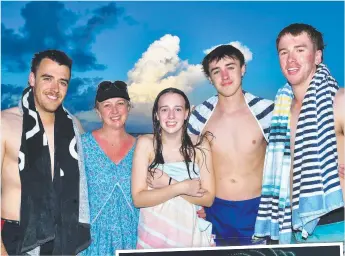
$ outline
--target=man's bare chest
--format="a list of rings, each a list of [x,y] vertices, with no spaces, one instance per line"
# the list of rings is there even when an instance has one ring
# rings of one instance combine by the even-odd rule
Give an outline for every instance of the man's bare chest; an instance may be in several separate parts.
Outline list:
[[[214,137],[211,143],[211,147],[213,151],[221,153],[222,152],[239,152],[248,153],[255,152],[256,148],[261,146],[265,142],[262,131],[257,121],[251,113],[247,114],[227,117],[223,115],[215,115],[209,120],[204,129],[204,131],[208,131],[212,133]]]

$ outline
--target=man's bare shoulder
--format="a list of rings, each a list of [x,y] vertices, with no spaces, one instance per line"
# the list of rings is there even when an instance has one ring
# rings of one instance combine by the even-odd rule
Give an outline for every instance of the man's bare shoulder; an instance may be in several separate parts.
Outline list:
[[[21,113],[18,107],[13,107],[15,108],[11,108],[1,111],[1,122],[2,126],[9,126],[17,124],[17,123],[22,121],[23,118]]]
[[[22,115],[19,109],[19,107],[12,107],[14,108],[9,108],[1,111],[1,114],[4,115],[15,115],[23,117],[22,116]]]
[[[12,108],[1,111],[1,139],[3,142],[14,141],[12,138],[16,136],[20,136],[22,128],[22,122],[23,118],[21,113],[18,107],[14,107],[16,108]],[[11,140],[6,140],[9,139]]]

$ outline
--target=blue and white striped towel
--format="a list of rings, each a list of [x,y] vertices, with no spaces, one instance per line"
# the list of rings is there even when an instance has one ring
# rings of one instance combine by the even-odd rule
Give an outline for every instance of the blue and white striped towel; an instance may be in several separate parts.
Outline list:
[[[247,104],[252,113],[256,119],[261,129],[266,141],[268,141],[268,137],[270,125],[271,118],[274,105],[273,101],[267,100],[253,95],[243,90],[244,97]],[[217,95],[208,99],[202,103],[197,106],[192,113],[189,120],[188,128],[188,132],[195,135],[200,135],[202,132],[207,122],[211,116],[218,102],[218,97]]]
[[[320,64],[317,69],[304,98],[297,124],[293,164],[293,171],[292,214],[291,214],[290,191],[290,176],[291,164],[290,141],[290,110],[293,94],[292,87],[288,83],[278,91],[275,101],[268,146],[267,145],[261,200],[257,217],[254,236],[261,237],[267,236],[282,243],[291,243],[292,230],[301,231],[305,239],[312,233],[321,216],[344,205],[337,169],[337,161],[338,157],[334,127],[333,104],[334,97],[339,87],[327,68],[324,64]]]

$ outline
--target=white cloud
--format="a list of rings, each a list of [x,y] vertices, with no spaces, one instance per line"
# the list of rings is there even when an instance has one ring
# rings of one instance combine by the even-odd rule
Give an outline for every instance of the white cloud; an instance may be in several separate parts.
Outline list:
[[[180,39],[176,36],[168,34],[162,37],[151,44],[146,51],[142,55],[142,57],[138,60],[133,69],[128,72],[128,76],[129,94],[134,103],[147,103],[152,104],[158,93],[165,88],[172,87],[178,88],[187,93],[191,91],[198,85],[206,80],[202,71],[201,65],[195,65],[189,64],[187,60],[181,60],[178,55],[180,48]]]
[[[181,60],[178,55],[180,50],[180,41],[179,37],[167,34],[152,43],[142,55],[140,59],[136,62],[134,66],[127,74],[128,78],[127,81],[129,93],[132,102],[134,106],[129,115],[127,123],[134,124],[151,124],[151,118],[153,102],[159,92],[164,89],[170,87],[178,88],[186,93],[190,93],[198,86],[203,84],[207,81],[200,64],[189,64],[188,60]],[[82,121],[88,123],[101,122],[94,109],[89,111],[81,111],[75,115]],[[229,43],[242,51],[245,57],[246,62],[252,60],[252,53],[249,48],[243,45],[239,41]],[[90,87],[88,82],[87,85],[78,88],[78,93],[83,95]],[[218,46],[214,46],[204,51],[205,55],[213,49]]]
[[[252,60],[253,56],[253,54],[249,48],[241,43],[242,42],[236,41],[235,41],[228,43],[228,44],[233,46],[240,50],[243,54],[245,59],[246,64],[247,63]],[[217,45],[203,51],[206,55],[207,54],[220,45]]]

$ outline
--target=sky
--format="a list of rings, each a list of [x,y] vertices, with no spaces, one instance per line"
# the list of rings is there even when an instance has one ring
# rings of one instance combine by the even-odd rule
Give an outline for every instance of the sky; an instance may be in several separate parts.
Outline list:
[[[275,43],[276,37],[283,28],[293,23],[306,23],[315,27],[323,34],[326,45],[324,52],[324,62],[342,88],[344,84],[344,2],[328,2],[315,1],[299,2],[295,1],[285,2],[244,2],[229,1],[210,2],[206,1],[138,2],[60,1],[32,2],[1,1],[1,110],[16,106],[27,83],[33,54],[46,49],[57,49],[65,51],[73,60],[72,75],[64,106],[78,117],[87,132],[102,126],[94,110],[94,102],[97,85],[104,80],[123,80],[128,84],[129,92],[134,107],[131,111],[126,126],[127,131],[133,133],[146,133],[152,131],[151,111],[154,99],[161,90],[167,87],[177,87],[185,92],[194,106],[217,93],[202,72],[201,61],[211,48],[221,44],[232,44],[243,52],[246,60],[247,68],[243,81],[243,89],[261,97],[273,100],[278,89],[286,83],[280,69]]]

